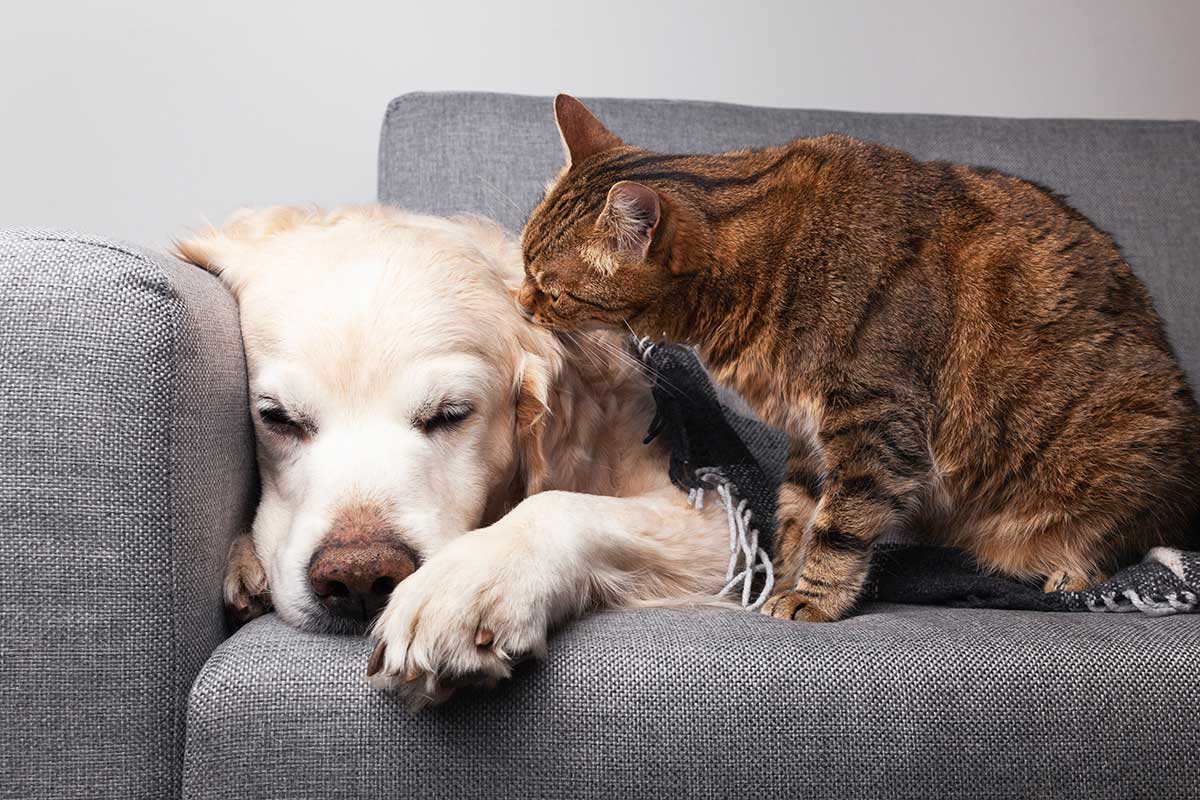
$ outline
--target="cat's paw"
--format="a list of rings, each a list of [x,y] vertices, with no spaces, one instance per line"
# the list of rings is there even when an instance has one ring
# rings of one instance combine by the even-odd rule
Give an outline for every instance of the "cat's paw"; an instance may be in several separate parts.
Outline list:
[[[827,611],[811,597],[796,590],[786,590],[775,594],[769,598],[762,608],[762,613],[780,619],[808,622],[827,622],[834,621],[840,617]]]
[[[246,533],[237,537],[232,543],[228,554],[223,589],[224,602],[228,615],[237,626],[270,612],[272,604],[266,573],[256,553],[252,537]]]
[[[1048,576],[1045,581],[1043,588],[1045,593],[1060,592],[1077,592],[1084,591],[1096,584],[1107,580],[1106,576],[1100,575],[1087,575],[1066,570],[1058,570]]]
[[[387,606],[371,631],[377,643],[367,666],[369,682],[377,688],[399,691],[414,709],[448,700],[457,687],[491,687],[510,676],[516,662],[545,653],[548,623],[537,589],[545,584],[542,576],[527,574],[537,568],[536,562],[522,563],[518,554],[506,553],[503,538],[480,531],[462,536],[424,564],[394,589]]]

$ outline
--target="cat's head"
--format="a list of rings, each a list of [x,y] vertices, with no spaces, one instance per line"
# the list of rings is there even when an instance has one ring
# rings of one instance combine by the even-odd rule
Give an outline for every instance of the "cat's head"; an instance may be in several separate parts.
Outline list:
[[[671,156],[661,156],[623,143],[578,100],[566,94],[555,99],[555,116],[568,162],[530,217],[521,236],[526,278],[519,295],[520,304],[536,323],[560,330],[599,326],[620,327],[655,336],[674,328],[671,311],[677,311],[683,285],[691,278],[691,269],[677,246],[684,237],[680,233],[698,234],[685,199],[653,181],[630,180],[626,177],[659,172]]]

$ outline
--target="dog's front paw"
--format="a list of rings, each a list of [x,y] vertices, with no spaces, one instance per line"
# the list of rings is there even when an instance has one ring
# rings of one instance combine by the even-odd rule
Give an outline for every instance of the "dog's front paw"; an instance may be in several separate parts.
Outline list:
[[[252,537],[248,534],[239,535],[232,543],[228,555],[223,590],[225,606],[228,614],[235,624],[240,625],[271,611],[272,605],[266,572],[256,554]]]
[[[444,549],[397,586],[370,635],[378,641],[366,668],[370,682],[377,688],[399,690],[414,708],[447,700],[459,686],[492,687],[510,675],[516,662],[544,653],[548,623],[547,610],[537,590],[544,583],[539,576],[524,574],[537,568],[532,564],[524,565],[505,548],[505,543],[484,530],[466,534]]]

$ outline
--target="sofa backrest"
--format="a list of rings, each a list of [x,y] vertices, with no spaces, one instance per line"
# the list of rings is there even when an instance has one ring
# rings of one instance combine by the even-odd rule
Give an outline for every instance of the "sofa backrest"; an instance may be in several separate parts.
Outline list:
[[[1067,196],[1071,204],[1117,238],[1133,268],[1149,286],[1183,364],[1196,384],[1200,373],[1200,121],[1014,119],[776,109],[691,101],[584,99],[609,128],[630,143],[664,152],[711,152],[784,143],[794,138],[838,132],[899,147],[917,156],[993,167],[1046,185]],[[549,98],[481,93],[414,93],[396,98],[387,109],[380,146],[379,201],[427,213],[469,212],[493,217],[516,233],[549,181],[562,166],[563,157]]]

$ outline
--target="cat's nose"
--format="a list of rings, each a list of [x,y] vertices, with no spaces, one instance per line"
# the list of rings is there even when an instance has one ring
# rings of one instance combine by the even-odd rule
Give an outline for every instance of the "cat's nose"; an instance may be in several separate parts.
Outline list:
[[[517,300],[520,307],[527,317],[531,316],[535,308],[536,301],[539,291],[531,279],[527,278],[522,285],[517,295]]]

